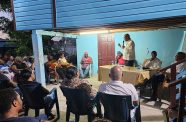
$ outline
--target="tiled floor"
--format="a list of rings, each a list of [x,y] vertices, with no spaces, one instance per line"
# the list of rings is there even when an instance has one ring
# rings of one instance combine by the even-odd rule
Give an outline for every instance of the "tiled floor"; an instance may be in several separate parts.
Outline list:
[[[144,99],[139,100],[141,101],[141,110],[142,122],[163,122],[162,109],[168,107],[168,105],[167,104],[163,104],[158,102],[154,103],[156,102],[150,102],[146,103]],[[55,87],[56,87],[58,91],[58,95],[60,110],[64,115],[64,113],[66,110],[66,102],[65,98],[62,93],[59,87],[59,85],[47,85],[47,89],[51,89]],[[89,79],[91,84],[93,85],[93,87],[98,89],[98,88],[101,83],[102,82],[97,81],[97,77],[94,77]],[[86,117],[82,117],[85,119],[82,120],[80,119],[81,122],[86,122]],[[63,119],[64,121],[64,118]]]

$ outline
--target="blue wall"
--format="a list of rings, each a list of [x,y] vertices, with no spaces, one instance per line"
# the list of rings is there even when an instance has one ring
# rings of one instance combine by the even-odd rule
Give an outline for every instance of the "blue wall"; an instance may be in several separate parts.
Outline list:
[[[139,64],[143,63],[144,59],[151,57],[150,52],[154,50],[157,51],[158,55],[158,59],[159,57],[161,59],[163,63],[162,65],[163,67],[168,65],[172,63],[174,60],[174,59],[176,52],[180,51],[180,48],[183,42],[182,43],[183,39],[184,29],[171,29],[167,30],[163,30],[145,31],[134,32],[116,33],[115,36],[115,44],[121,43],[122,43],[124,34],[129,33],[132,39],[135,43],[136,54],[136,58]],[[116,53],[119,49],[121,52],[121,49],[116,45],[115,45]],[[149,49],[149,54],[148,52]]]
[[[154,50],[158,51],[158,58],[159,58],[163,61],[162,67],[166,66],[170,64],[174,61],[175,54],[182,48],[183,42],[184,29],[170,29],[168,30],[160,30],[148,31],[128,32],[115,33],[115,52],[116,54],[118,50],[122,51],[117,45],[118,43],[122,43],[124,34],[129,33],[134,41],[136,46],[136,59],[138,63],[142,64],[145,58],[150,58],[150,52]],[[93,68],[94,74],[97,74],[98,68],[98,51],[97,34],[93,34],[95,35],[81,35],[77,37],[77,52],[78,64],[79,64],[84,53],[84,51],[88,51],[90,56],[93,58]],[[149,49],[149,53],[147,55],[147,53]]]
[[[97,36],[96,34],[94,35],[84,35],[78,36],[76,41],[77,45],[77,54],[78,68],[79,66],[79,65],[83,55],[84,55],[84,52],[87,51],[89,52],[89,56],[91,56],[93,60],[93,73],[96,74],[97,74],[98,68],[98,49]]]
[[[47,28],[51,28],[53,27],[52,22],[52,5],[51,0],[17,0],[13,0],[14,8],[14,12],[16,24],[16,30],[31,30]]]
[[[56,10],[57,14],[56,18],[57,22],[57,27],[61,28],[70,28],[89,27],[87,28],[106,25],[112,24],[115,24],[144,20],[163,18],[169,17],[180,16],[184,16],[186,12],[186,4],[185,0],[56,0]]]
[[[132,22],[136,21],[158,19],[170,17],[185,16],[186,14],[186,0],[56,0],[56,8],[54,8],[56,11],[56,22],[57,28],[79,28],[86,27],[90,28],[100,26]],[[53,10],[52,6],[53,0],[13,0],[16,25],[16,30],[24,30],[49,29],[53,28]]]

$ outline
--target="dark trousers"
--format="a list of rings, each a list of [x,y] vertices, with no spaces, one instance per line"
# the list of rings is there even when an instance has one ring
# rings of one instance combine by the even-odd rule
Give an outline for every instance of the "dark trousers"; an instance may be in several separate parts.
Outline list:
[[[165,78],[165,75],[163,74],[156,74],[154,75],[146,82],[149,83],[152,85],[152,89],[153,91],[151,97],[152,98],[156,99],[157,97],[157,92],[159,84],[163,82]]]
[[[55,96],[53,92],[52,94],[45,96],[44,102],[45,106],[45,112],[47,116],[50,116],[51,112],[52,107],[53,108],[55,101],[54,102]]]
[[[125,60],[125,66],[134,66],[134,61],[136,60]]]
[[[91,107],[96,107],[97,111],[98,118],[99,116],[101,118],[102,117],[101,106],[99,98],[100,96],[98,92],[97,95],[93,98],[91,98]]]

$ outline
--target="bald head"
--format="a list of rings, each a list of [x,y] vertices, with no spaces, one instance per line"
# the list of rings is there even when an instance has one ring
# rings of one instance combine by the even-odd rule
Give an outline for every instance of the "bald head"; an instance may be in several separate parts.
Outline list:
[[[111,68],[109,76],[110,76],[110,77],[113,81],[120,80],[121,80],[122,76],[122,70],[120,66],[115,66]]]

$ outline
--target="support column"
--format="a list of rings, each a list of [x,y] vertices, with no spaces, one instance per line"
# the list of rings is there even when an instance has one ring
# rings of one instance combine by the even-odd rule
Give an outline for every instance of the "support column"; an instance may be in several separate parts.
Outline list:
[[[42,86],[46,87],[44,86],[46,86],[45,77],[44,62],[43,46],[42,39],[42,35],[38,34],[37,31],[38,30],[33,30],[32,33],[32,42],[34,55],[35,67],[36,81],[42,84]]]

